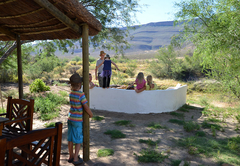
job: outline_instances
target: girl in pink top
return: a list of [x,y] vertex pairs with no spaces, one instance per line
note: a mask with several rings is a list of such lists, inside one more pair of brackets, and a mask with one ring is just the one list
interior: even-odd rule
[[137,90],[139,90],[145,87],[146,87],[146,82],[144,78],[144,74],[141,72],[139,72],[136,78],[135,82],[137,86],[136,87]]
[[136,84],[137,85],[135,89],[136,92],[139,93],[145,90],[146,88],[146,82],[144,78],[144,76],[142,72],[139,72],[134,83],[133,84],[129,85],[127,89],[132,89],[133,85],[134,84]]

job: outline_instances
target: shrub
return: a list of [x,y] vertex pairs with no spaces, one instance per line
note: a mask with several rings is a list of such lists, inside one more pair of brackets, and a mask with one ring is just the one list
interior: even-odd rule
[[240,122],[240,114],[239,114],[235,116],[239,124]]
[[45,97],[41,96],[35,98],[35,103],[34,108],[35,112],[39,112],[42,120],[50,120],[58,116],[59,112],[59,108],[61,104],[67,104],[68,102],[64,97],[51,93],[47,93]]
[[[22,75],[22,79],[23,83],[29,83],[29,81],[26,76],[27,75]],[[18,83],[18,76],[17,75],[13,75],[12,78],[12,82],[17,83]]]
[[103,120],[105,118],[101,116],[94,116],[93,115],[92,120],[99,121]]
[[138,161],[141,162],[149,163],[150,162],[156,162],[154,163],[159,162],[157,163],[163,162],[165,158],[168,158],[168,156],[151,149],[145,149],[147,150],[143,150],[139,153],[142,155],[138,155],[134,153],[135,157],[136,156]]
[[177,54],[174,50],[173,46],[169,45],[168,47],[163,47],[158,50],[158,54],[155,56],[157,60],[150,62],[150,67],[149,67],[154,76],[160,78],[171,78],[173,79],[186,81],[193,80],[197,77],[202,76],[202,67],[199,59],[194,57],[187,56],[186,55],[184,59],[179,59],[177,58]]
[[185,122],[183,120],[173,119],[169,119],[170,124],[171,123],[175,123],[179,125],[184,125]]
[[70,61],[69,63],[72,65],[76,65],[78,63],[75,61]]
[[125,120],[122,120],[114,122],[115,125],[124,126],[128,126],[131,122],[132,121]]
[[200,137],[202,137],[206,136],[205,132],[201,131],[198,131],[194,134]]
[[183,113],[171,112],[170,111],[170,115],[176,116],[178,118],[183,119],[184,118],[184,114]]
[[3,93],[3,97],[8,98],[8,96],[12,96],[12,98],[17,98],[19,95],[18,91],[14,89],[10,90],[6,91],[8,92]]
[[79,57],[79,56],[75,56],[71,61],[75,61],[78,62],[83,60]]
[[0,108],[0,114],[5,113],[6,113],[6,109],[1,107]]
[[80,69],[76,70],[76,74],[77,73],[81,76],[83,76],[82,69],[83,68],[78,68]]
[[146,140],[140,139],[139,141],[140,143],[144,143],[150,146],[156,146],[159,142],[160,144],[160,142],[159,138],[157,141],[153,141],[150,139]]
[[161,126],[161,124],[158,124],[154,122],[152,122],[146,126],[153,129],[167,129],[167,127],[165,126]]
[[34,80],[34,81],[30,86],[30,91],[31,93],[35,92],[39,92],[50,91],[50,87],[45,85],[46,84],[42,81],[44,80],[38,79]]
[[104,134],[111,135],[111,138],[124,138],[127,136],[120,131],[118,130],[106,130],[108,131],[104,132]]
[[185,122],[183,128],[184,126],[185,131],[190,132],[195,130],[199,130],[200,129],[200,125],[195,122],[191,121],[187,122]]
[[60,89],[59,94],[63,97],[68,97],[68,93],[65,91],[61,91]]
[[97,156],[100,157],[104,157],[109,156],[114,154],[114,150],[110,149],[99,149],[97,153]]
[[134,62],[132,63],[127,63],[127,69],[125,70],[126,74],[127,74],[131,77],[134,77],[136,68],[137,68],[137,64]]
[[90,56],[89,57],[89,62],[92,63],[96,61],[96,59],[94,57]]
[[64,72],[64,67],[60,66],[58,66],[53,69],[54,73],[55,73],[62,75],[60,74]]
[[210,128],[214,127],[214,129],[219,130],[223,129],[222,128],[222,126],[216,124],[212,124],[208,123],[205,119],[202,124],[202,128]]
[[37,61],[34,63],[29,63],[29,64],[26,70],[27,74],[30,78],[30,79],[34,79],[43,77],[43,72],[48,73],[53,72],[54,68],[55,68],[60,65],[60,59],[59,61],[58,57],[52,56],[50,57],[43,57],[38,59],[36,58]]
[[45,123],[44,125],[46,128],[55,127],[55,122],[51,122],[49,123]]
[[54,102],[52,102],[49,98],[40,96],[41,97],[36,98],[35,100],[35,104],[34,108],[35,112],[40,112],[41,119],[44,120],[50,120],[58,116],[59,109],[59,105]]

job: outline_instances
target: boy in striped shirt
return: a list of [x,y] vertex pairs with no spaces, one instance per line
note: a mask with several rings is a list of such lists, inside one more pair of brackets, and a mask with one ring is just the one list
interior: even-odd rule
[[[71,91],[70,95],[69,93],[70,105],[71,107],[69,112],[68,119],[68,135],[67,139],[68,141],[69,157],[68,162],[77,165],[81,164],[83,161],[78,155],[81,145],[83,141],[82,125],[83,119],[83,108],[89,116],[91,118],[93,115],[89,107],[88,107],[86,98],[83,92],[81,90],[80,92],[82,82],[82,78],[76,73],[70,77]],[[75,153],[73,153],[73,143],[75,143]]]

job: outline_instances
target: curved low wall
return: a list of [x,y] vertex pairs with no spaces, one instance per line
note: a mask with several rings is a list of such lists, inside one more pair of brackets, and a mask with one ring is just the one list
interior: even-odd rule
[[105,89],[97,87],[90,89],[90,109],[104,110],[114,112],[120,112],[132,114],[137,113],[141,114],[156,113],[169,112],[174,111],[181,107],[181,106],[185,104],[186,100],[187,85],[182,86],[173,88],[175,89],[160,90],[144,91],[140,93],[136,93],[134,90],[116,89],[113,88]]

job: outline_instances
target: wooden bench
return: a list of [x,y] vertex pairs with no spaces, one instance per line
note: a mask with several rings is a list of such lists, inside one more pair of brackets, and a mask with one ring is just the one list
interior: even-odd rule
[[[4,166],[4,163],[9,166],[20,165],[40,165],[44,163],[45,164],[49,166],[59,166],[61,148],[62,132],[62,123],[57,123],[56,122],[55,127],[51,128],[35,130],[30,131],[27,133],[14,138],[9,139],[0,137],[0,166]],[[20,154],[15,151],[20,150],[27,154],[26,158],[24,157]],[[34,143],[36,140],[37,144],[30,148],[29,147],[30,144],[31,146],[33,141]],[[5,157],[5,153],[7,153],[7,157]]]

